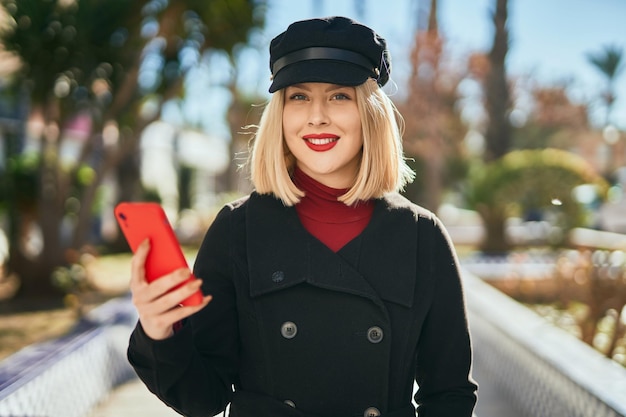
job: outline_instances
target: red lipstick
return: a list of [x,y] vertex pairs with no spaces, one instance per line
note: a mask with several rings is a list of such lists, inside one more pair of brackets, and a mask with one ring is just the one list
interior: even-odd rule
[[319,134],[310,134],[303,136],[304,141],[310,149],[317,152],[322,152],[327,151],[333,148],[338,142],[339,136],[333,134],[325,133],[321,133]]

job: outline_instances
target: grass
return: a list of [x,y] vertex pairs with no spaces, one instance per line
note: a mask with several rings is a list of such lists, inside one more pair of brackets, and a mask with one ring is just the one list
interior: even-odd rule
[[71,309],[65,308],[9,314],[0,315],[0,360],[2,360],[26,346],[55,338],[66,334],[75,324],[77,319],[75,314]]

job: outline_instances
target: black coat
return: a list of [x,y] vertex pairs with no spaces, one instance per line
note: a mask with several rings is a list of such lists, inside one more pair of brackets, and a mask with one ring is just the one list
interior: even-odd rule
[[233,417],[288,416],[312,417],[385,416],[404,417],[416,415],[411,402],[414,379],[420,387],[415,396],[420,417],[470,417],[476,400],[476,386],[470,378],[471,348],[456,257],[438,218],[395,193],[377,201],[372,218],[364,231],[335,254],[302,227],[294,207],[286,207],[272,196],[254,194],[224,208],[211,226],[198,253],[194,269],[195,275],[204,280],[203,292],[214,295],[210,305],[189,319],[183,329],[165,341],[150,341],[139,325],[130,337],[129,360],[149,389],[180,413],[191,416],[205,416],[218,413],[232,400],[230,411]]

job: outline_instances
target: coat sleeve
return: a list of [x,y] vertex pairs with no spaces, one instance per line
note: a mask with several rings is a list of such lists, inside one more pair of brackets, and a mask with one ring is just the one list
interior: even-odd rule
[[421,241],[419,247],[423,250],[432,251],[426,259],[429,263],[430,277],[433,281],[433,295],[430,308],[423,325],[417,352],[416,381],[419,387],[415,396],[419,417],[471,417],[477,398],[476,394],[477,386],[470,376],[472,356],[470,338],[457,257],[446,231],[438,219],[434,216],[430,222],[425,220],[427,227],[420,228]]
[[231,234],[229,233],[231,217],[230,208],[226,207],[220,212],[209,229],[199,250],[194,267],[194,274],[203,280],[203,293],[213,295],[212,301],[202,310],[186,320],[184,326],[174,335],[166,340],[156,341],[149,338],[138,324],[131,336],[128,351],[129,361],[145,385],[165,403],[181,414],[188,416],[211,416],[223,411],[232,397],[232,388],[237,374],[238,348],[238,330],[230,251]]

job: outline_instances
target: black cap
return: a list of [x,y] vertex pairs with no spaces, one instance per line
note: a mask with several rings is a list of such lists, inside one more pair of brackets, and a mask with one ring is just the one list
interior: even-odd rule
[[270,67],[273,81],[269,89],[271,93],[291,85],[304,82],[323,82],[351,86],[361,85],[369,78],[375,79],[381,87],[388,81],[391,70],[391,58],[386,46],[386,41],[371,29],[353,20],[343,17],[327,17],[293,22],[285,31],[274,38],[270,44]]

